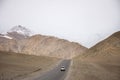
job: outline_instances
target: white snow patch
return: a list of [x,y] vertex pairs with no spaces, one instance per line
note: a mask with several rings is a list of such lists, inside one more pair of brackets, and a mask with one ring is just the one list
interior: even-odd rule
[[7,32],[16,32],[25,36],[30,36],[31,35],[31,31],[28,29],[20,25],[16,26],[15,26],[10,30]]
[[7,38],[7,39],[11,39],[13,38],[6,35],[3,35],[5,36],[1,36]]

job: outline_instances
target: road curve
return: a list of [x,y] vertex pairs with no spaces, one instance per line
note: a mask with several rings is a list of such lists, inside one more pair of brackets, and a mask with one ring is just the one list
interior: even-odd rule
[[[33,80],[64,80],[65,77],[67,72],[68,72],[69,67],[70,63],[70,60],[63,60],[58,66],[51,70],[39,77]],[[61,66],[65,66],[66,71],[60,71]]]

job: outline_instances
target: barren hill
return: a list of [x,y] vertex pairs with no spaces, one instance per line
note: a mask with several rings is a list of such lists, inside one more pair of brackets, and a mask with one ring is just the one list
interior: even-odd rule
[[79,44],[74,42],[70,42],[66,40],[62,39],[59,39],[55,37],[47,36],[39,35],[35,35],[30,37],[26,40],[26,41],[25,45],[22,51],[24,53],[29,54],[40,55],[44,55],[56,57],[65,58],[71,58],[78,55],[82,54],[83,52],[87,50],[88,49],[84,47]]
[[[28,54],[33,55],[38,55],[49,56],[53,57],[66,58],[70,58],[74,57],[78,55],[82,55],[82,53],[83,53],[88,49],[79,44],[74,42],[72,42],[62,39],[57,38],[52,36],[48,36],[40,35],[41,34],[31,36],[27,35],[30,32],[25,28],[23,28],[23,27],[19,25],[19,26],[12,28],[13,32],[11,31],[6,34],[1,34],[0,37],[0,50],[3,51],[13,52],[20,53]],[[27,34],[26,32],[27,30]]]
[[97,58],[103,58],[101,59],[105,58],[103,59],[112,58],[110,57],[114,58],[112,57],[118,58],[116,57],[120,58],[120,31],[119,31],[115,33],[111,35],[111,36],[97,44],[91,48],[86,52],[87,53],[83,55],[86,57],[91,57],[94,58],[92,57]]
[[69,76],[68,75],[67,80],[120,80],[120,31],[118,32],[117,32],[112,35],[106,39],[97,44],[84,53],[82,56],[75,57],[73,60],[72,65],[70,69]]

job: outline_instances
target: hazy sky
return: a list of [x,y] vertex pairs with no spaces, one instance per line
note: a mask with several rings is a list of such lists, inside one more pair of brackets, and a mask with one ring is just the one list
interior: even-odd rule
[[69,39],[67,40],[78,42],[84,46],[89,47],[93,46],[94,45],[100,41],[104,39],[113,33],[120,30],[120,0],[0,0],[0,32],[4,32],[8,30],[14,26],[19,25],[25,26],[25,27],[30,29],[35,33],[39,33],[45,35],[50,35],[55,36],[60,38]]

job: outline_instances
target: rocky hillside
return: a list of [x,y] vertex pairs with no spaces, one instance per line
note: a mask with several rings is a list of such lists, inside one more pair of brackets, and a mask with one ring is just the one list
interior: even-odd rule
[[71,58],[78,55],[82,54],[83,52],[87,50],[87,49],[79,44],[74,42],[70,42],[66,40],[62,39],[59,39],[55,37],[47,36],[39,35],[36,35],[32,36],[28,38],[22,51],[24,53],[30,54],[41,55],[53,56],[54,57]]
[[120,57],[120,31],[119,31],[115,33],[111,35],[111,36],[97,44],[88,50],[86,54],[84,54],[85,57],[89,57],[104,58],[119,57]]
[[66,80],[120,80],[120,31],[118,32],[117,32],[112,35],[106,39],[97,44],[84,53],[82,56],[75,57],[72,62],[72,63],[69,74]]
[[17,52],[17,48],[18,50],[17,46],[17,42],[15,40],[6,38],[7,37],[0,37],[0,50],[3,51],[11,51],[9,52],[13,51],[11,52]]
[[[4,51],[8,51],[21,53],[33,55],[41,55],[54,57],[65,58],[70,58],[74,57],[78,55],[80,55],[86,51],[88,49],[84,47],[77,43],[68,41],[63,39],[61,39],[54,37],[50,36],[38,35],[40,34],[31,36],[27,35],[29,31],[22,27],[23,26],[18,26],[12,29],[14,31],[11,31],[6,34],[1,34],[0,37],[0,50]],[[27,33],[24,32],[27,31]]]

